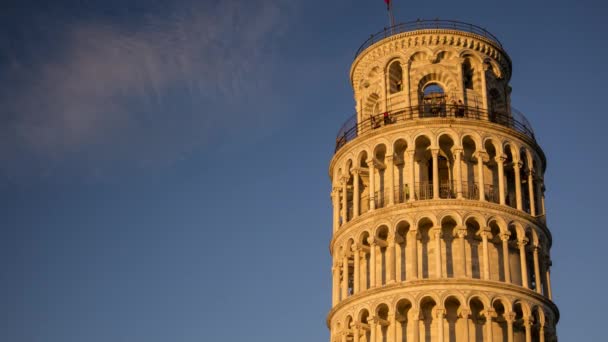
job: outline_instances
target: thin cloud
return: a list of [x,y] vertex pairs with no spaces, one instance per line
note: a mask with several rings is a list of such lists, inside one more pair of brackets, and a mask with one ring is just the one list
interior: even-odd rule
[[[247,2],[223,1],[213,8],[191,7],[178,9],[168,14],[155,14],[136,24],[98,21],[76,23],[62,32],[52,51],[32,65],[23,56],[11,57],[0,77],[0,104],[6,111],[2,118],[0,158],[5,168],[16,160],[47,163],[60,161],[70,155],[81,153],[88,155],[84,162],[96,163],[91,153],[99,154],[99,160],[132,159],[142,163],[169,161],[181,153],[207,143],[214,132],[242,118],[244,126],[256,120],[254,113],[234,100],[252,98],[271,86],[271,65],[267,62],[273,58],[273,43],[286,29],[286,8],[277,0],[262,0],[252,5]],[[216,115],[218,107],[230,113],[229,119]],[[8,55],[6,47],[0,47]]]

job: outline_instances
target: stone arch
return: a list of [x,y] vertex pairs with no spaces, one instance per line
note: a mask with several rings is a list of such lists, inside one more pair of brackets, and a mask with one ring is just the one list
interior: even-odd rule
[[388,61],[385,68],[385,72],[387,77],[388,93],[391,94],[395,94],[403,90],[404,66],[403,62],[398,56],[397,58],[393,58]]
[[433,341],[438,340],[438,321],[436,313],[440,306],[441,300],[435,296],[427,294],[420,299],[418,306],[420,309],[420,318],[419,325],[420,341]]

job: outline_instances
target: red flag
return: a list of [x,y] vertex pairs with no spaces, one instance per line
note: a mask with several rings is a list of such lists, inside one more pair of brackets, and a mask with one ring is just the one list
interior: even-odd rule
[[386,2],[387,8],[388,10],[390,7],[391,0],[384,0],[385,4]]

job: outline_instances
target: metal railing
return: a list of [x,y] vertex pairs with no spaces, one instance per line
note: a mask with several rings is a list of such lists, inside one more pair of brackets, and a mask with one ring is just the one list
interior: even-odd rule
[[475,182],[469,182],[463,181],[462,184],[462,197],[466,199],[475,200],[479,200],[479,191],[478,184]]
[[490,184],[486,184],[485,183],[484,188],[485,197],[487,201],[499,204],[500,202],[499,193],[498,188]]
[[355,58],[368,47],[381,40],[401,33],[419,30],[430,29],[441,29],[462,31],[475,34],[483,37],[495,43],[502,48],[502,45],[496,36],[495,36],[482,27],[464,22],[452,20],[441,20],[437,19],[431,20],[419,20],[402,23],[389,27],[385,27],[383,30],[371,35],[359,48],[355,54]]
[[372,115],[357,123],[357,114],[351,116],[342,126],[338,132],[335,149],[336,152],[348,142],[365,133],[387,126],[408,121],[431,118],[443,118],[453,120],[476,120],[489,122],[507,127],[525,135],[535,141],[534,132],[529,122],[523,114],[514,108],[508,112],[497,110],[487,111],[480,108],[455,104],[425,104],[417,106],[407,107],[401,110]]
[[433,199],[433,186],[432,182],[417,182],[415,188],[416,188],[415,195],[417,200],[426,200]]

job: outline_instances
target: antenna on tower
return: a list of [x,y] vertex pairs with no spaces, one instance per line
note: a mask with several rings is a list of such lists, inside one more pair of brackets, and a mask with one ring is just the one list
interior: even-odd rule
[[395,21],[392,10],[392,0],[384,0],[387,6],[387,11],[389,19],[389,23],[392,31],[394,26],[395,26]]

